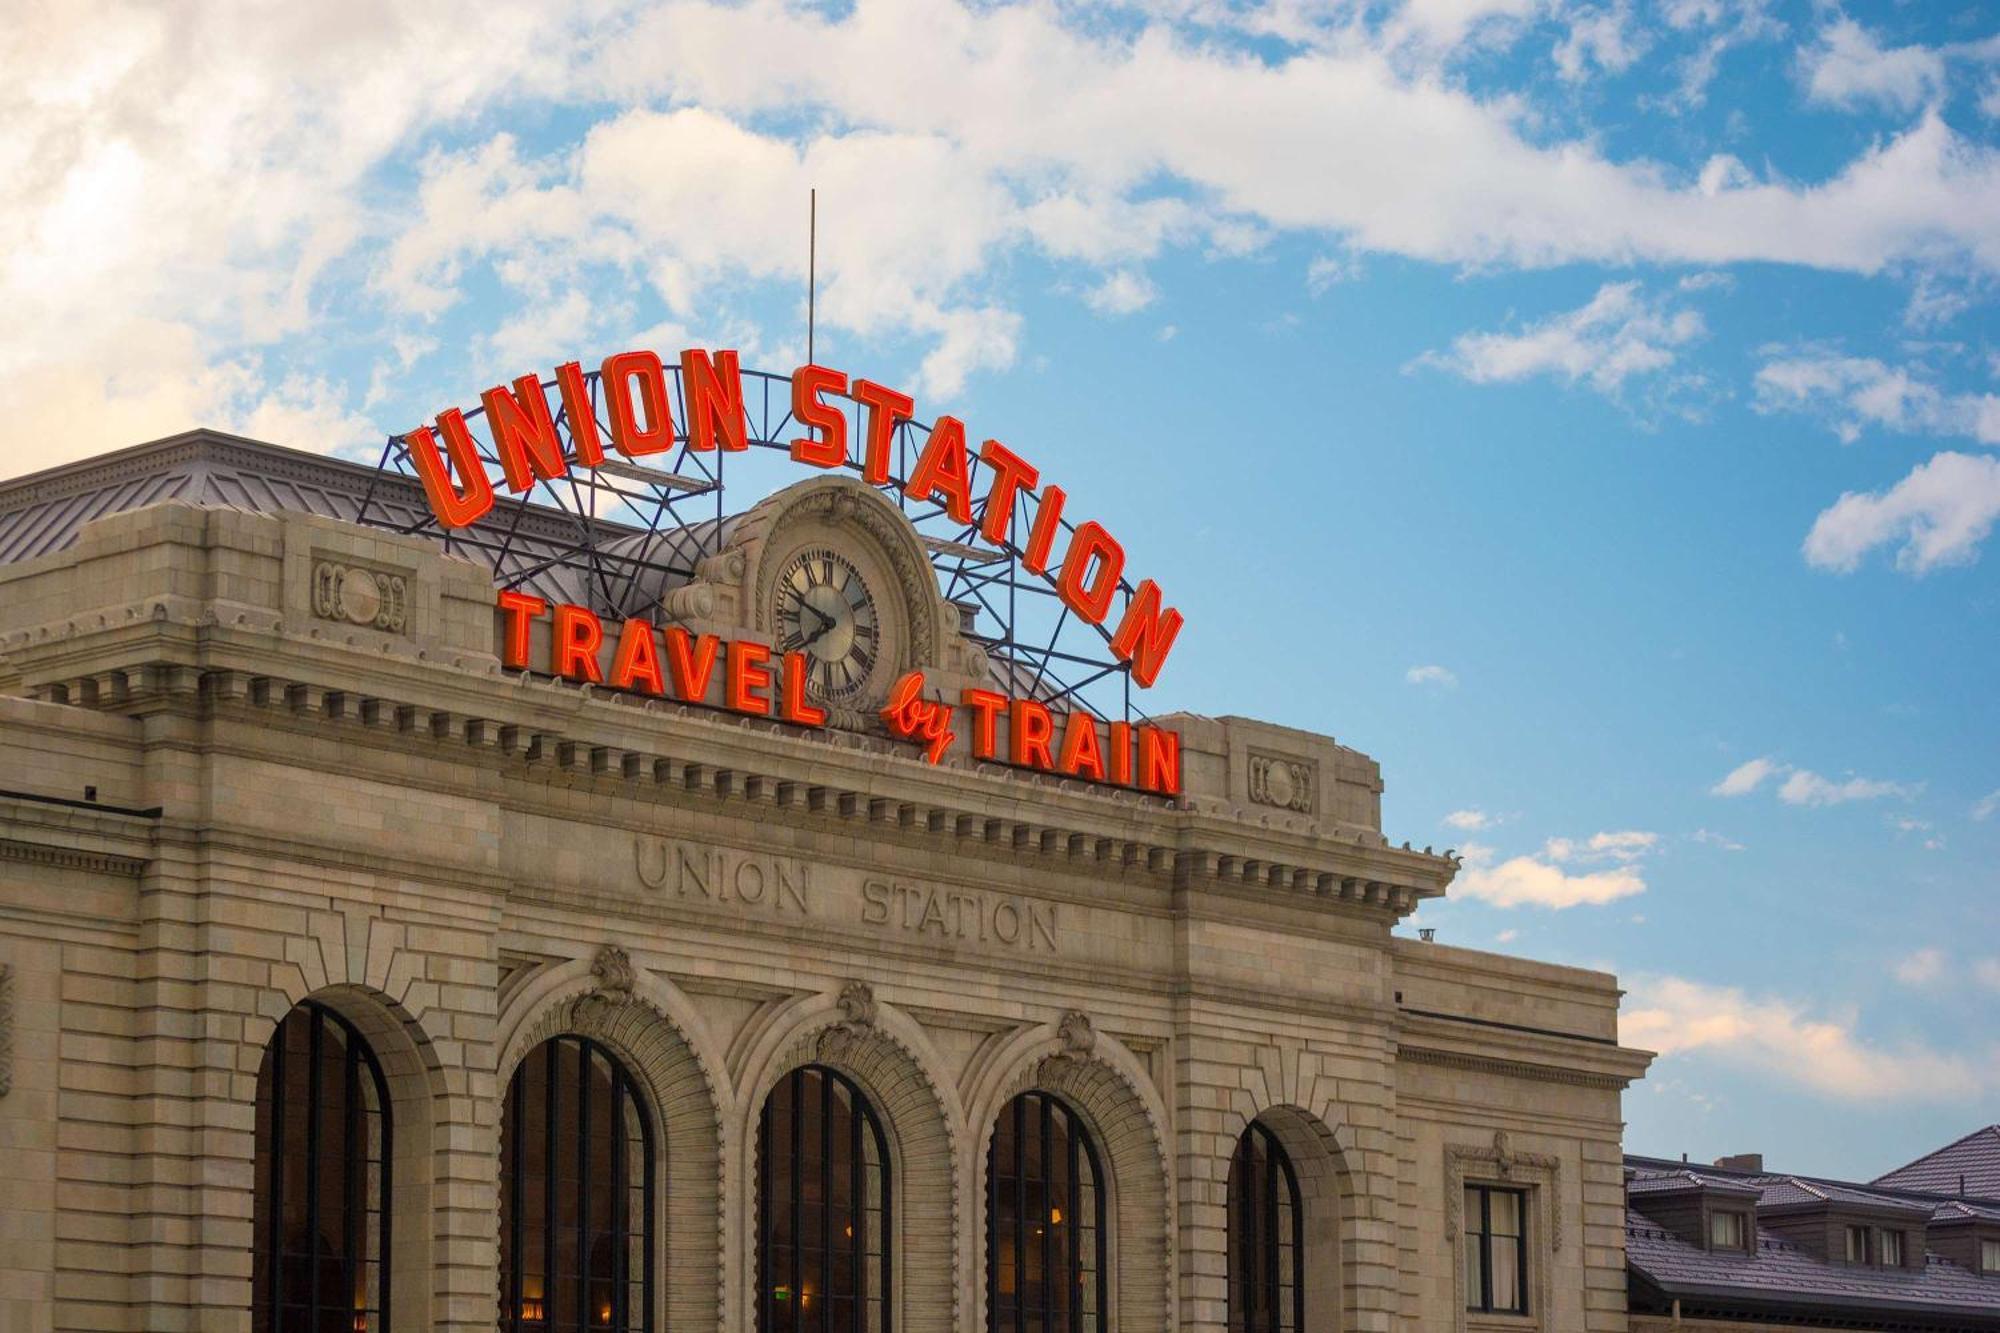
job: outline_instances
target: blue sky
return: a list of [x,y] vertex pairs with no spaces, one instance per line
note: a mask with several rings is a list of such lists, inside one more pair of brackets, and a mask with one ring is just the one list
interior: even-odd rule
[[299,7],[253,25],[217,6],[49,8],[0,56],[1,288],[0,473],[17,473],[202,423],[353,457],[497,380],[632,346],[738,345],[747,364],[784,373],[802,359],[805,190],[821,190],[820,360],[904,387],[1029,455],[1111,528],[1190,620],[1151,706],[1249,714],[1331,733],[1384,763],[1391,836],[1468,852],[1456,893],[1420,915],[1447,942],[1617,970],[1627,987],[1627,1037],[1664,1055],[1627,1101],[1631,1149],[1698,1157],[1757,1149],[1796,1169],[1867,1177],[2000,1116],[2000,598],[1988,536],[2000,511],[2000,8],[1970,3],[1847,5],[1719,0],[1488,0],[1142,5],[459,3]]

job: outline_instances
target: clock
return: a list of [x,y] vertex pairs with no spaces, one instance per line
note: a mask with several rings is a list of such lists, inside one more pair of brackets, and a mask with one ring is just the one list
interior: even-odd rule
[[780,651],[804,654],[807,684],[812,694],[832,703],[847,703],[862,695],[875,677],[883,656],[882,625],[879,608],[864,576],[852,561],[826,547],[814,546],[799,551],[783,566],[777,581],[773,606],[776,637]]

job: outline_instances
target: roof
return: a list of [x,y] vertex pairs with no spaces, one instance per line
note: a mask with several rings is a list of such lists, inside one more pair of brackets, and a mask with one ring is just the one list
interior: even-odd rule
[[1641,1171],[1627,1180],[1627,1195],[1660,1195],[1699,1190],[1725,1194],[1748,1199],[1759,1199],[1763,1191],[1755,1184],[1726,1175],[1709,1172],[1699,1168],[1685,1167],[1666,1171]]
[[1978,1129],[1958,1140],[1877,1178],[1874,1184],[1953,1195],[1962,1193],[2000,1199],[2000,1123]]
[[[102,516],[167,501],[261,513],[300,512],[351,522],[367,519],[367,525],[411,532],[427,521],[430,512],[419,481],[384,470],[201,428],[0,483],[0,565],[57,553],[72,544],[85,524]],[[623,548],[642,548],[649,554],[685,541],[680,532],[649,533],[623,525],[503,498],[487,516],[465,532],[475,539],[445,542],[445,549],[490,567],[503,566],[512,584],[554,600],[584,600],[576,569],[550,565],[551,556],[574,547],[586,522],[602,547],[615,555]],[[659,587],[647,587],[643,596],[658,597]]]
[[1804,1206],[1832,1205],[1896,1211],[1916,1216],[1928,1216],[1932,1208],[1931,1202],[1903,1198],[1887,1192],[1872,1191],[1839,1183],[1787,1175],[1765,1175],[1754,1178],[1762,1193],[1760,1208],[1786,1208]]
[[1759,1227],[1754,1252],[1708,1251],[1678,1237],[1641,1214],[1628,1210],[1626,1224],[1627,1263],[1636,1284],[1649,1286],[1666,1299],[1681,1301],[1686,1314],[1702,1310],[1811,1309],[1924,1316],[1933,1327],[1975,1330],[2000,1329],[2000,1279],[1982,1277],[1933,1255],[1917,1269],[1878,1268],[1828,1263]]

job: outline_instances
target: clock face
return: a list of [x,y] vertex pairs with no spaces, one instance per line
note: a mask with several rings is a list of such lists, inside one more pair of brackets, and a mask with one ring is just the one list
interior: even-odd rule
[[773,618],[780,650],[804,653],[807,665],[807,681],[812,693],[825,700],[844,703],[858,696],[870,682],[883,652],[881,619],[874,597],[856,566],[840,555],[820,546],[799,551],[785,566],[777,582]]

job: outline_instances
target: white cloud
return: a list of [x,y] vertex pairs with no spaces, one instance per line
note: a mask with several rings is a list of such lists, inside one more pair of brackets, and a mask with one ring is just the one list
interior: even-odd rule
[[2000,992],[2000,957],[1987,957],[1975,961],[1972,966],[1972,973],[1976,982],[1987,989]]
[[1660,840],[1658,833],[1630,830],[1599,832],[1582,841],[1564,837],[1552,837],[1545,842],[1543,855],[1553,862],[1614,860],[1619,861],[1634,860],[1656,849]]
[[[1020,355],[1022,320],[998,284],[1018,252],[1103,273],[1136,270],[1172,246],[1243,255],[1286,233],[1344,252],[1486,268],[1765,261],[1863,273],[1918,263],[2000,273],[2000,151],[1929,115],[1806,180],[1730,162],[1708,170],[1611,155],[1593,128],[1554,132],[1529,95],[1445,76],[1427,54],[1508,39],[1556,12],[1545,0],[1417,0],[1389,11],[1297,6],[1230,13],[1198,5],[1102,24],[1067,7],[868,0],[830,10],[771,1],[439,0],[419,5],[289,6],[250,23],[230,4],[79,4],[29,6],[0,47],[0,257],[0,414],[65,423],[0,461],[18,471],[185,425],[218,402],[243,421],[268,402],[341,431],[365,387],[295,379],[297,361],[261,353],[288,340],[301,350],[410,335],[495,279],[481,315],[521,336],[578,287],[600,302],[585,336],[612,336],[605,292],[657,301],[677,327],[732,326],[749,289],[795,291],[803,280],[803,199],[819,186],[823,327],[917,346],[924,391],[942,395]],[[1573,371],[1593,384],[1620,382],[1679,345],[1673,322]],[[1747,32],[1760,5],[1673,7],[1688,33]],[[509,123],[589,129],[531,152],[504,136],[465,138],[504,114]],[[1578,68],[1628,59],[1607,28],[1586,24],[1566,41]],[[1280,56],[1211,38],[1209,24],[1281,37]],[[468,349],[476,360],[514,350],[491,334]]]
[[1100,283],[1085,294],[1085,303],[1098,314],[1119,316],[1131,314],[1153,303],[1158,297],[1157,288],[1144,274],[1130,270],[1119,270],[1105,277]]
[[1976,802],[1972,808],[1971,817],[1978,821],[1984,821],[1992,817],[2000,808],[2000,789],[1996,789]]
[[1910,785],[1853,776],[1838,780],[1827,778],[1811,770],[1780,763],[1768,757],[1758,757],[1740,765],[1710,788],[1710,794],[1725,797],[1743,796],[1754,792],[1769,778],[1782,776],[1783,780],[1776,789],[1778,798],[1787,804],[1816,807],[1889,797],[1912,797],[1919,788]]
[[1739,852],[1745,850],[1745,844],[1706,828],[1700,828],[1690,835],[1691,840],[1701,844],[1713,846],[1725,852]]
[[1519,930],[1512,928],[1508,928],[1496,933],[1495,942],[1504,945],[1512,942],[1519,937]]
[[1615,396],[1631,377],[1655,374],[1673,366],[1678,349],[1704,334],[1706,328],[1698,311],[1671,308],[1667,301],[1647,298],[1636,280],[1604,284],[1584,306],[1529,325],[1514,333],[1491,332],[1469,333],[1455,339],[1449,354],[1427,353],[1420,361],[1455,372],[1473,383],[1506,383],[1548,374],[1572,385],[1582,380],[1601,393]]
[[1462,831],[1476,832],[1491,827],[1496,821],[1485,812],[1477,809],[1462,809],[1449,813],[1442,822],[1447,826]]
[[1866,427],[1875,426],[1900,433],[1967,437],[1986,444],[2000,444],[2000,394],[1944,393],[1918,368],[1890,365],[1874,358],[1845,357],[1810,348],[1770,356],[1755,376],[1755,406],[1759,412],[1802,412],[1825,419],[1845,442],[1857,440]]
[[1657,1052],[1666,1060],[1698,1053],[1823,1096],[1851,1102],[1931,1101],[1948,1102],[1974,1099],[2000,1085],[1992,1061],[1956,1052],[1941,1052],[1915,1042],[1886,1046],[1858,1035],[1855,1014],[1817,1015],[1797,1002],[1773,996],[1752,997],[1742,991],[1672,976],[1638,976],[1629,981],[1630,997],[1620,1020],[1620,1041]]
[[1897,960],[1892,968],[1892,972],[1897,981],[1907,986],[1920,987],[1931,985],[1942,978],[1946,971],[1946,958],[1942,951],[1934,948],[1927,948],[1915,951]]
[[1782,766],[1767,757],[1760,757],[1746,762],[1734,769],[1710,789],[1712,795],[1730,797],[1744,795],[1754,791],[1765,779],[1782,770]]
[[1914,794],[1915,788],[1893,782],[1852,777],[1842,780],[1831,780],[1807,769],[1795,769],[1778,788],[1778,798],[1788,804],[1814,807],[1893,797],[1908,797]]
[[1895,566],[1906,573],[1923,574],[1942,567],[1972,563],[2000,513],[2000,460],[1948,451],[1936,454],[1887,490],[1873,493],[1849,492],[1818,515],[1801,548],[1811,566],[1841,573],[1852,573],[1866,556],[1878,547],[1896,545]]
[[1460,897],[1481,900],[1502,908],[1530,906],[1557,911],[1579,906],[1599,906],[1645,892],[1646,886],[1640,869],[1628,865],[1573,875],[1547,859],[1520,855],[1496,864],[1492,849],[1471,844],[1464,851],[1465,862],[1451,890]]
[[1850,18],[1841,16],[1821,31],[1816,42],[1800,52],[1800,67],[1809,102],[1845,107],[1872,104],[1906,112],[1937,98],[1945,83],[1945,62],[1940,52],[1920,46],[1884,48],[1870,32]]
[[1618,73],[1629,67],[1641,53],[1643,44],[1632,31],[1630,10],[1623,3],[1604,8],[1586,8],[1577,11],[1568,18],[1568,32],[1552,53],[1559,72],[1566,81],[1577,82],[1588,76],[1593,68],[1606,73]]
[[1433,664],[1413,666],[1405,671],[1405,681],[1415,686],[1432,685],[1447,689],[1456,689],[1459,682],[1456,674],[1444,666]]

